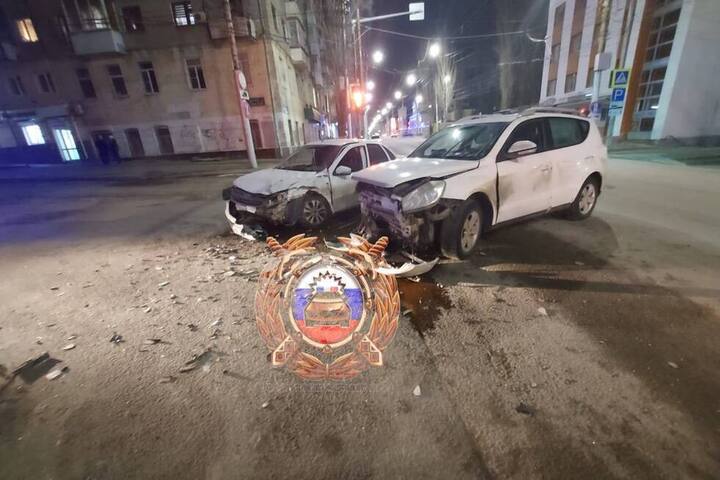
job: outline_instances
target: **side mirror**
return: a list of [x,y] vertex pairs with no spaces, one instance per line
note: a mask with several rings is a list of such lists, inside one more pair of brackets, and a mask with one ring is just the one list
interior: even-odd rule
[[537,144],[531,141],[527,140],[521,140],[512,144],[508,150],[506,155],[506,159],[513,159],[522,156],[533,154],[537,152]]
[[344,176],[348,176],[352,174],[352,171],[350,167],[343,165],[341,165],[336,168],[334,172],[334,175],[343,177]]

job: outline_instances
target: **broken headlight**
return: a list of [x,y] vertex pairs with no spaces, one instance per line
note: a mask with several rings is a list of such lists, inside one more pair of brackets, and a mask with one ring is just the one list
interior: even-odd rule
[[435,180],[424,183],[420,186],[402,198],[401,203],[403,212],[410,213],[429,208],[433,206],[440,200],[445,188],[445,182],[441,180]]

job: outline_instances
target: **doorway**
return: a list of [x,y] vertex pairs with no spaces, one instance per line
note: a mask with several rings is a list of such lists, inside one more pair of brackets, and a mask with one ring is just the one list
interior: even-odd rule
[[138,129],[126,129],[125,132],[126,138],[129,146],[131,157],[137,158],[138,157],[144,157],[145,155],[144,147]]
[[263,148],[261,135],[260,128],[258,120],[250,120],[251,135],[254,143],[255,149],[259,149]]
[[168,127],[164,126],[160,126],[155,129],[161,155],[170,155],[174,154],[174,147],[172,142],[172,138]]

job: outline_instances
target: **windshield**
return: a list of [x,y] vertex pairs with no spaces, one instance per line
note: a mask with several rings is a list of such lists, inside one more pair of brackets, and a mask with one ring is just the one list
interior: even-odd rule
[[500,135],[507,126],[508,122],[497,122],[493,123],[485,123],[463,126],[450,127],[440,131],[418,147],[410,156],[414,157],[455,159],[464,160],[478,160],[486,155],[494,145]]
[[337,145],[310,145],[301,147],[301,148],[285,160],[276,168],[285,170],[304,171],[319,172],[329,167],[343,146]]

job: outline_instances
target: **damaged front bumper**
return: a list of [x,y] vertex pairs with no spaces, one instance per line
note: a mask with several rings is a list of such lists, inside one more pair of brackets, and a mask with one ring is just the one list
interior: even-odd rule
[[294,225],[298,218],[302,204],[302,193],[291,191],[280,192],[272,195],[264,195],[251,193],[235,187],[223,191],[223,197],[226,201],[226,217],[231,224],[246,223],[249,216],[281,225]]
[[427,209],[411,213],[402,212],[401,198],[393,194],[392,190],[363,184],[359,188],[359,197],[363,226],[366,234],[374,238],[386,232],[406,247],[413,249],[420,249],[431,246],[435,243],[438,230],[441,222],[449,216],[454,202],[450,200],[441,199],[438,203]]

